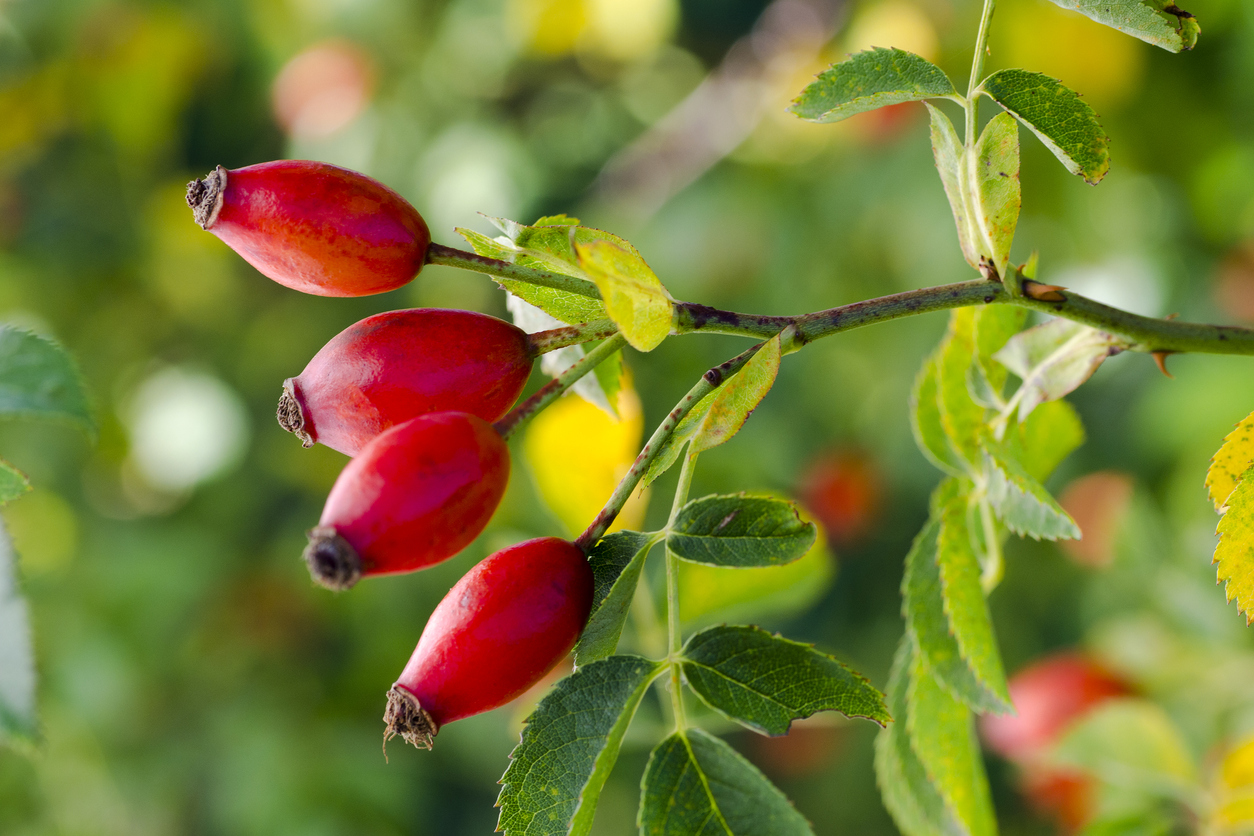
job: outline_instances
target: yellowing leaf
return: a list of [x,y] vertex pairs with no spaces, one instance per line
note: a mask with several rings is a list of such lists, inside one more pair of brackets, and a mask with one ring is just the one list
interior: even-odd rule
[[771,388],[778,374],[782,353],[780,336],[776,335],[765,343],[734,378],[718,389],[696,429],[691,452],[701,452],[726,442],[741,429],[750,415]]
[[1254,413],[1239,422],[1234,431],[1225,437],[1223,444],[1212,460],[1206,479],[1206,485],[1210,498],[1218,512],[1222,513],[1227,500],[1235,489],[1243,474],[1254,461]]
[[[524,436],[523,451],[542,499],[573,536],[593,520],[639,452],[643,431],[643,420],[639,398],[625,381],[617,397],[618,421],[584,399],[568,395],[561,398],[533,419]],[[639,490],[629,501],[611,529],[636,528],[642,523],[647,501],[647,493]]]
[[1217,804],[1213,816],[1212,826],[1217,831],[1254,824],[1254,738],[1249,738],[1228,753],[1221,764],[1216,789]]
[[581,267],[601,292],[609,316],[619,326],[630,345],[640,351],[650,351],[663,341],[670,331],[673,311],[671,298],[654,273],[639,255],[607,241],[597,241],[588,244],[576,243],[575,248]]
[[1247,624],[1254,620],[1254,466],[1245,471],[1244,476],[1227,500],[1227,509],[1218,526],[1220,538],[1213,562],[1218,564],[1218,579],[1225,583],[1225,594],[1228,601],[1236,600],[1240,611],[1246,614]]

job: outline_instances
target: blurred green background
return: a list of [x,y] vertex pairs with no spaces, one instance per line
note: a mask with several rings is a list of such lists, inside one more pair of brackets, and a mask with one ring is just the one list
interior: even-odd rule
[[[441,567],[332,595],[310,585],[299,551],[345,458],[321,447],[306,451],[272,419],[280,386],[340,329],[373,312],[412,305],[469,308],[505,316],[503,296],[486,278],[434,266],[396,293],[351,301],[305,297],[267,281],[191,221],[183,184],[211,170],[285,157],[321,159],[370,173],[414,202],[440,242],[457,245],[456,225],[491,231],[478,212],[524,220],[564,210],[631,239],[677,298],[759,313],[797,313],[968,276],[931,158],[921,104],[822,127],[799,122],[783,107],[825,63],[870,45],[910,48],[965,80],[979,7],[969,0],[218,0],[0,0],[0,317],[63,341],[80,360],[103,427],[96,444],[68,429],[15,423],[0,427],[0,451],[30,475],[36,491],[5,508],[35,626],[43,739],[0,749],[0,834],[483,834],[495,827],[493,803],[523,709],[504,709],[444,729],[433,752],[381,748],[383,696],[409,655],[430,610],[459,575],[493,548],[564,529],[539,498],[520,454],[507,500],[481,541]],[[1004,0],[995,16],[990,67],[1023,66],[1055,75],[1087,96],[1113,139],[1113,170],[1097,189],[1069,175],[1024,131],[1024,211],[1014,255],[1041,250],[1042,278],[1142,313],[1239,324],[1254,322],[1254,1],[1208,0],[1194,8],[1204,31],[1197,51],[1174,57],[1037,0]],[[1254,642],[1209,566],[1216,518],[1201,485],[1207,462],[1227,430],[1254,407],[1254,368],[1248,358],[1173,357],[1169,381],[1140,355],[1115,357],[1075,396],[1090,436],[1050,485],[1106,469],[1126,474],[1102,518],[1115,544],[1093,554],[1017,540],[992,605],[1009,670],[1057,647],[1085,646],[1139,683],[1178,723],[1203,771],[1254,727]],[[693,490],[804,493],[826,523],[839,571],[831,584],[756,613],[765,624],[838,654],[882,686],[901,626],[897,591],[903,558],[938,476],[913,446],[905,405],[915,370],[946,323],[934,314],[816,343],[785,363],[777,386],[735,442],[704,455]],[[818,723],[779,742],[735,732],[730,741],[775,779],[822,833],[893,833],[870,771],[870,723]],[[691,336],[627,359],[649,429],[705,369],[744,347],[736,338]],[[655,733],[648,704],[601,802],[597,834],[632,833],[639,775]],[[1019,801],[1008,767],[989,763],[1005,833],[1050,833]],[[661,482],[649,514],[664,517],[669,482]]]

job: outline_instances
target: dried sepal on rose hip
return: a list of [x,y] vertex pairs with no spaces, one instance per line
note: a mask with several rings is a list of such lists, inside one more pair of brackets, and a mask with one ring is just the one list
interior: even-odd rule
[[304,558],[315,581],[332,590],[347,590],[362,577],[414,571],[450,558],[475,539],[487,524],[503,496],[508,481],[510,462],[507,444],[492,425],[471,414],[444,411],[418,417],[388,429],[364,447],[339,475],[328,497],[318,526],[310,530]]
[[347,328],[325,345],[297,377],[286,379],[278,410],[278,422],[309,446],[317,442],[351,456],[388,428],[425,413],[453,410],[470,413],[490,422],[500,419],[514,403],[530,375],[533,357],[524,331],[500,319],[469,311],[430,309],[398,310],[371,316]]
[[448,593],[433,612],[407,665],[387,695],[385,742],[395,735],[420,748],[430,748],[437,732],[445,724],[502,706],[535,685],[569,653],[587,622],[593,595],[593,578],[584,553],[571,542],[551,537],[531,540],[495,553],[472,568]]
[[429,228],[416,210],[396,192],[366,175],[325,163],[299,160],[280,160],[232,170],[219,166],[203,179],[188,183],[187,199],[198,225],[216,235],[268,278],[296,290],[320,296],[362,296],[390,291],[411,281],[423,267],[430,242]]

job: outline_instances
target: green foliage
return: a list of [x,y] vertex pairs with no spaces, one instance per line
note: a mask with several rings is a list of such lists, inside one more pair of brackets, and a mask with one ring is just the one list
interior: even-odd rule
[[737,433],[774,384],[782,358],[781,339],[779,335],[764,343],[742,369],[700,400],[663,443],[663,447],[651,464],[642,482],[646,487],[673,465],[686,445],[691,443],[690,451],[696,453],[724,443]]
[[594,579],[594,594],[590,617],[575,650],[575,664],[582,666],[610,655],[615,652],[640,576],[646,555],[662,535],[627,531],[621,531],[607,535],[594,546],[588,556]]
[[29,480],[23,473],[4,460],[0,460],[0,503],[6,503],[21,496],[30,490]]
[[1015,335],[994,357],[1022,380],[1018,400],[1019,421],[1025,420],[1040,403],[1060,398],[1077,388],[1091,376],[1106,358],[1120,350],[1125,343],[1113,335],[1064,319],[1055,319]]
[[1028,473],[1024,467],[1004,445],[990,438],[985,441],[985,457],[988,482],[987,492],[990,504],[1005,525],[1016,533],[1039,539],[1079,539],[1081,530],[1042,485]]
[[682,650],[682,671],[690,687],[711,707],[727,717],[767,735],[786,735],[793,720],[806,718],[821,710],[835,710],[849,717],[869,718],[883,725],[891,721],[881,695],[861,676],[834,658],[815,650],[812,646],[794,642],[752,626],[714,626],[692,636]]
[[0,417],[31,417],[67,420],[93,432],[95,424],[80,375],[70,356],[57,344],[47,339],[11,326],[0,326]]
[[950,445],[941,417],[939,396],[937,355],[933,354],[925,362],[917,376],[912,394],[910,409],[911,425],[918,447],[933,464],[949,474],[958,475],[964,472],[965,466]]
[[17,588],[17,575],[16,556],[9,533],[0,525],[0,740],[7,736],[33,739],[36,733],[36,711],[35,696],[36,680],[32,642],[26,605]]
[[1067,169],[1092,184],[1099,183],[1109,169],[1109,139],[1098,122],[1096,113],[1077,94],[1056,80],[1042,74],[1019,69],[1008,69],[996,72],[983,81],[981,89],[1037,135]]
[[1012,117],[1000,113],[986,125],[973,150],[974,161],[968,170],[972,172],[970,192],[974,197],[978,226],[986,239],[981,249],[994,263],[1000,276],[1006,276],[1010,252],[1021,205],[1018,129]]
[[643,780],[639,823],[642,836],[810,836],[812,828],[786,798],[762,773],[725,743],[698,729],[685,729],[672,734],[652,752]]
[[497,804],[501,808],[498,829],[508,835],[521,834],[531,836],[569,834],[582,836],[590,831],[599,795],[617,758],[625,732],[650,682],[664,669],[659,663],[632,656],[614,656],[591,663],[563,680],[543,699],[530,718],[501,782],[502,788]]
[[952,123],[942,110],[926,102],[931,124],[930,132],[935,164],[954,216],[960,246],[967,263],[978,269],[980,261],[981,239],[970,211],[970,202],[968,195],[970,179],[967,175],[965,148]]
[[1192,49],[1196,44],[1200,28],[1193,16],[1173,5],[1156,1],[1153,5],[1136,0],[1115,0],[1109,3],[1098,0],[1052,0],[1057,6],[1078,12],[1095,21],[1111,27],[1146,42],[1171,52],[1178,52]]
[[608,315],[619,327],[631,346],[641,351],[650,351],[662,342],[670,332],[673,313],[672,301],[658,278],[633,248],[602,240],[584,244],[577,241],[575,248],[579,265],[602,293]]
[[791,105],[790,110],[803,119],[824,123],[839,121],[855,114],[894,104],[925,99],[957,96],[953,84],[941,69],[917,55],[894,48],[872,48],[833,65],[818,76]]
[[1018,432],[1009,431],[1005,442],[1013,448],[1013,457],[1019,460],[1028,474],[1037,481],[1044,481],[1066,457],[1084,442],[1085,436],[1083,425],[1075,409],[1067,401],[1057,400],[1040,405],[1018,428]]
[[784,564],[802,557],[815,542],[816,525],[801,520],[795,504],[774,498],[738,494],[734,495],[713,495],[691,501],[681,508],[667,534],[666,545],[670,552],[685,560],[717,566],[757,567]]

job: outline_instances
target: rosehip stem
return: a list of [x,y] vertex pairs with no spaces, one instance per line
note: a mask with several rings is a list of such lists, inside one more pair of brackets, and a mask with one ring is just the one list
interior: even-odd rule
[[696,405],[701,399],[742,368],[761,347],[761,342],[706,372],[698,382],[678,403],[656,429],[599,514],[575,542],[587,553],[606,533],[678,424]]
[[532,355],[536,356],[565,347],[608,338],[617,333],[619,329],[613,321],[607,318],[595,321],[551,329],[534,333],[528,336],[528,346]]
[[563,394],[577,381],[625,345],[626,341],[621,333],[615,333],[540,389],[529,398],[498,421],[493,426],[503,438],[508,439],[520,426]]
[[558,273],[520,265],[433,243],[427,248],[426,263],[449,266],[503,278],[551,288],[598,300],[602,298],[596,285],[587,280]]

